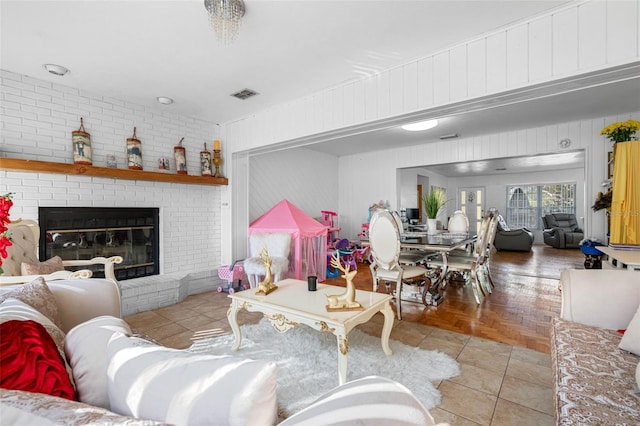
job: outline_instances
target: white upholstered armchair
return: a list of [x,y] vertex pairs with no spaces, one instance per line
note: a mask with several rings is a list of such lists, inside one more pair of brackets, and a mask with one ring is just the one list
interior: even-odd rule
[[256,233],[250,235],[249,239],[250,253],[251,257],[244,261],[244,270],[248,278],[252,288],[256,288],[259,282],[259,276],[265,276],[266,270],[259,256],[265,246],[272,261],[271,268],[271,272],[273,276],[274,282],[280,281],[288,271],[291,240],[291,235],[287,233]]
[[[47,281],[80,278],[92,278],[92,270],[84,269],[76,271],[58,270],[54,272],[32,272],[40,266],[43,271],[50,268],[57,269],[55,263],[39,262],[37,254],[39,235],[39,226],[35,221],[18,219],[8,225],[12,245],[7,248],[7,257],[2,263],[3,275],[0,276],[0,285],[18,284],[30,282],[38,276],[42,276]],[[114,265],[123,261],[121,256],[113,256],[108,258],[98,257],[87,260],[60,260],[61,267],[79,267],[99,264],[104,266],[105,277],[115,281]]]

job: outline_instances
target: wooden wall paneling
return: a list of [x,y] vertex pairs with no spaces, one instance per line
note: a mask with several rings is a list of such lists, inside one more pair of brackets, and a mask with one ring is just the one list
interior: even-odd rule
[[365,121],[369,121],[373,120],[377,118],[377,113],[378,105],[377,107],[378,95],[377,91],[378,87],[378,76],[374,76],[369,78],[364,81],[365,101]]
[[408,111],[412,111],[418,109],[418,64],[417,60],[403,66],[403,87],[399,88],[399,90],[403,95],[403,106],[402,110],[397,112]]
[[356,123],[355,116],[355,83],[351,83],[344,86],[343,97],[343,104],[344,124],[349,126]]
[[507,69],[507,87],[517,87],[525,85],[529,82],[529,47],[528,24],[522,24],[506,31],[507,42],[506,45]]
[[345,123],[344,100],[344,86],[339,86],[331,90],[332,114],[332,123],[331,128],[334,129],[344,127]]
[[354,123],[363,123],[366,119],[366,96],[365,85],[364,81],[360,80],[354,83]]
[[322,118],[321,131],[325,131],[335,128],[333,121],[334,120],[333,111],[334,106],[332,95],[332,90],[330,89],[322,92],[321,103]]
[[637,1],[607,1],[606,23],[607,27],[607,44],[606,49],[608,57],[607,60],[613,63],[633,57],[638,55],[638,9],[639,5]]
[[570,75],[578,70],[578,16],[576,8],[571,8],[559,12],[553,16],[553,76],[559,76]]
[[607,3],[603,1],[596,1],[583,4],[578,8],[579,24],[578,54],[579,60],[579,67],[582,69],[603,66],[607,60],[607,30],[606,19]]
[[552,30],[552,18],[546,15],[545,17],[532,21],[529,25],[528,43],[529,47],[529,78],[531,83],[548,80],[552,77],[552,39],[553,35]]
[[377,105],[376,118],[385,117],[390,114],[391,92],[390,85],[391,85],[390,81],[393,70],[391,70],[380,74],[377,79]]
[[558,143],[560,139],[558,132],[558,125],[548,125],[547,128],[547,143],[546,152],[553,152],[558,151]]
[[445,51],[434,56],[434,105],[440,105],[445,104],[450,101],[450,51]]
[[498,92],[506,88],[506,31],[502,31],[488,36],[487,39],[487,92],[491,93]]
[[467,62],[468,89],[467,91],[469,97],[479,96],[486,93],[487,89],[487,64],[486,43],[486,39],[483,38],[478,40],[470,42],[467,47],[467,53],[468,57]]
[[405,85],[404,80],[404,67],[397,67],[390,70],[388,74],[388,83],[389,95],[388,109],[387,113],[380,115],[383,117],[397,115],[406,110],[404,106],[404,89]]
[[418,61],[418,108],[428,108],[434,104],[434,88],[433,57],[428,57]]
[[467,46],[466,44],[462,44],[451,49],[450,56],[450,101],[458,101],[468,97],[468,59]]
[[501,134],[501,137],[506,139],[507,151],[506,151],[509,157],[514,157],[521,153],[525,153],[527,149],[524,143],[524,141],[518,140],[516,132],[512,131]]
[[324,113],[323,107],[322,98],[321,94],[315,94],[312,99],[311,103],[313,110],[313,119],[312,124],[313,126],[311,130],[310,134],[313,134],[322,132],[324,128],[323,125],[323,111]]
[[538,150],[537,141],[537,137],[536,130],[534,129],[526,129],[525,139],[525,143],[529,146],[530,146],[533,152],[541,152]]

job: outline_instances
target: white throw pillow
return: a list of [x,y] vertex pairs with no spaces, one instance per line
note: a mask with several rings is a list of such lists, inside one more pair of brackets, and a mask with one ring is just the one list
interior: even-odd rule
[[130,327],[122,319],[111,316],[100,316],[78,325],[69,331],[65,337],[64,348],[68,360],[71,366],[79,401],[92,405],[108,409],[110,408],[107,386],[107,369],[108,365],[107,348],[108,343],[113,334],[117,332],[127,335],[132,335]]
[[640,356],[640,305],[637,311],[628,326],[619,344],[619,348],[626,351],[630,352],[636,355]]
[[237,357],[196,354],[185,351],[161,347],[144,340],[115,333],[108,344],[108,391],[112,412],[140,418],[156,420],[178,425],[272,425],[276,423],[277,405],[276,400],[277,368],[274,362],[250,360]]

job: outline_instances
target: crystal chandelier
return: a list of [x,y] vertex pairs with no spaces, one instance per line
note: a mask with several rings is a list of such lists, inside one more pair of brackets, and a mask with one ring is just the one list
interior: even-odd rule
[[210,24],[217,36],[217,38],[225,44],[230,44],[234,42],[238,34],[241,24],[241,20],[245,13],[245,5],[243,0],[204,0],[204,5],[208,12]]

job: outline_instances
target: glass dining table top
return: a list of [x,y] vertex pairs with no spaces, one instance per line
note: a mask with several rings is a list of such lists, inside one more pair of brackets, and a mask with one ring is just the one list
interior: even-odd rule
[[433,234],[429,234],[421,232],[409,232],[401,234],[401,247],[406,248],[414,248],[432,250],[448,251],[474,242],[477,238],[477,234],[461,233],[449,233],[444,231]]

